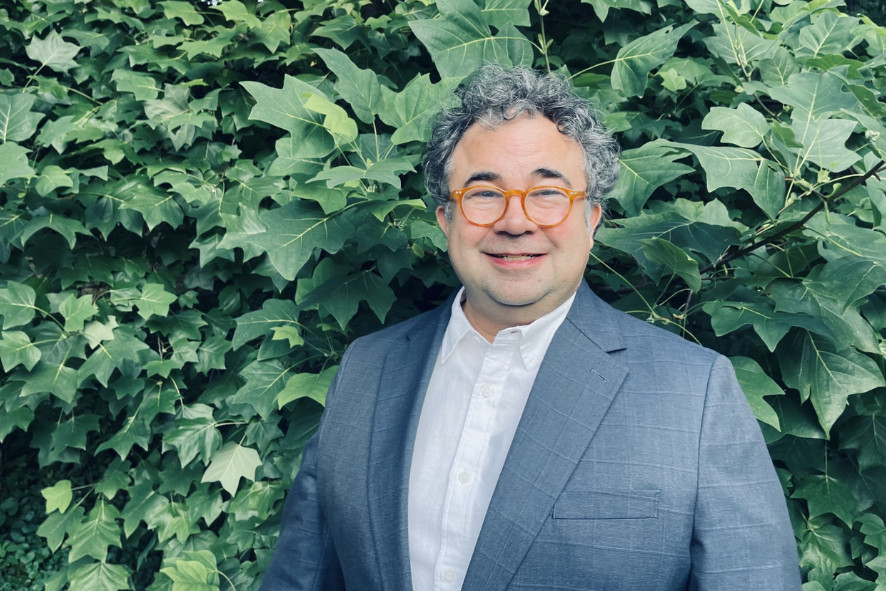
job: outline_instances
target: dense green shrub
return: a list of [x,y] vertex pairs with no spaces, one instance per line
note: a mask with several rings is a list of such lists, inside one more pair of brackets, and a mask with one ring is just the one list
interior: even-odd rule
[[[0,365],[0,428],[4,498],[46,501],[29,521],[7,501],[0,504],[0,566],[39,533],[47,548],[33,551],[27,563],[43,565],[47,589],[254,590],[274,546],[280,506],[343,350],[353,338],[436,305],[455,284],[416,169],[431,118],[465,75],[484,60],[561,70],[599,107],[624,146],[623,171],[587,275],[596,290],[616,306],[726,353],[732,360],[768,439],[788,497],[808,590],[875,590],[886,586],[886,381],[886,239],[884,235],[886,128],[886,28],[839,1],[723,0],[403,0],[327,0],[197,3],[176,0],[8,0],[0,10]],[[10,497],[11,477],[32,470],[27,490]]]

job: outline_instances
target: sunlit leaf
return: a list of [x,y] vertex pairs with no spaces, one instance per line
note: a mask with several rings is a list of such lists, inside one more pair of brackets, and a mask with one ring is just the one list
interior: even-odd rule
[[20,142],[28,139],[35,133],[38,123],[44,118],[44,114],[30,111],[36,99],[34,94],[0,94],[0,141],[5,142],[9,141]]
[[47,35],[45,39],[41,39],[35,36],[25,50],[28,57],[44,66],[56,71],[65,72],[77,66],[77,62],[73,59],[82,48],[78,45],[64,41],[59,33],[53,30]]
[[254,480],[257,467],[262,463],[258,454],[254,449],[242,446],[234,442],[229,442],[213,453],[210,464],[204,473],[201,482],[220,482],[223,488],[232,495],[236,493],[240,479]]
[[338,369],[338,365],[324,369],[320,374],[305,373],[295,374],[288,378],[284,388],[277,395],[276,402],[278,407],[281,408],[290,402],[303,398],[310,398],[325,406],[326,395],[333,378]]

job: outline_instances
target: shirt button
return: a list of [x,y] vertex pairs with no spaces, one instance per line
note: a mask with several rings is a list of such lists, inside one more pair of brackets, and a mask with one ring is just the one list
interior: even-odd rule
[[460,483],[464,484],[468,483],[471,479],[471,474],[468,472],[463,470],[458,473],[458,479]]
[[454,582],[456,578],[456,573],[454,569],[449,568],[444,571],[444,578],[446,582]]
[[483,398],[487,398],[491,397],[494,393],[494,388],[488,385],[483,385],[485,386],[482,386],[480,391]]

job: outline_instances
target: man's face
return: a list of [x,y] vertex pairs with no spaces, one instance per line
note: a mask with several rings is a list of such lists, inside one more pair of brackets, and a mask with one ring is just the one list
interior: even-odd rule
[[[585,220],[585,202],[577,199],[567,218],[556,227],[540,228],[525,217],[518,195],[513,196],[503,218],[490,227],[473,226],[463,216],[456,205],[452,204],[452,220],[447,220],[443,206],[437,208],[437,218],[447,238],[449,255],[454,268],[466,291],[465,313],[475,328],[490,341],[500,329],[529,323],[551,311],[574,293],[583,277],[593,239],[593,231],[601,217],[600,205],[593,207],[589,225]],[[523,190],[542,185],[553,185],[586,191],[582,149],[576,142],[559,132],[555,124],[545,117],[524,115],[491,129],[475,124],[469,128],[453,152],[449,186],[451,190],[479,184],[496,186],[506,190],[518,189]]]

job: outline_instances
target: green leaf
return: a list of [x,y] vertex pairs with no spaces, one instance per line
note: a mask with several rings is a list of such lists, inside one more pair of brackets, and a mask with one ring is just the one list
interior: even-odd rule
[[[701,278],[698,268],[698,262],[684,252],[681,248],[666,240],[659,238],[651,238],[638,241],[646,258],[653,263],[659,263],[684,280],[692,291],[697,292],[701,289]],[[659,273],[655,273],[653,278],[660,279]]]
[[749,190],[754,201],[767,215],[771,219],[775,219],[785,205],[786,194],[785,175],[782,169],[769,160],[762,160],[759,165],[753,186]]
[[804,27],[800,30],[798,37],[799,44],[798,55],[816,57],[821,55],[840,54],[851,51],[854,46],[862,40],[855,35],[854,30],[858,24],[857,19],[830,11],[820,11],[815,14],[812,25]]
[[318,374],[308,373],[301,373],[293,375],[288,379],[284,388],[277,394],[276,401],[278,408],[281,408],[290,402],[303,398],[309,398],[325,406],[326,394],[339,366],[334,366],[325,369]]
[[[856,450],[858,459],[859,467],[862,471],[886,464],[886,417],[875,414],[870,416],[865,415],[853,417],[847,421],[841,430],[841,447]],[[886,553],[886,546],[880,550]]]
[[192,3],[183,1],[162,1],[158,3],[163,7],[163,12],[166,17],[170,19],[179,18],[186,25],[201,25],[204,21],[203,16],[196,11]]
[[124,521],[123,526],[124,535],[128,538],[135,532],[140,521],[151,526],[158,522],[158,516],[169,504],[169,500],[155,491],[150,481],[144,479],[137,482],[129,491],[129,500],[123,510]]
[[[39,195],[46,196],[59,188],[74,186],[74,181],[63,168],[53,165],[49,165],[44,168],[38,177],[35,187]],[[84,228],[83,233],[87,233]],[[83,224],[80,224],[81,229]]]
[[[169,503],[156,515],[157,521],[156,527],[158,541],[163,542],[169,540],[174,537],[179,544],[183,544],[193,535],[199,533],[199,527],[183,503]],[[186,481],[188,486],[195,480],[189,475]]]
[[309,110],[323,115],[323,125],[326,131],[333,135],[336,141],[336,145],[340,146],[348,144],[352,142],[357,138],[358,132],[356,123],[348,117],[346,111],[326,98],[317,94],[310,94],[304,102],[304,107]]
[[741,103],[734,109],[719,107],[713,107],[702,122],[702,129],[718,130],[723,132],[722,141],[746,148],[754,148],[763,142],[769,129],[768,124],[764,116],[752,107],[745,103]]
[[[188,560],[180,557],[174,561],[173,566],[161,568],[160,572],[173,580],[172,591],[219,591],[219,579],[218,570],[214,558],[210,552],[203,550],[198,553],[206,555],[197,560]],[[192,556],[198,552],[188,552]],[[211,564],[206,563],[211,560]]]
[[213,453],[210,465],[201,478],[201,482],[211,482],[216,481],[220,482],[223,488],[232,495],[236,494],[240,479],[255,480],[255,470],[263,463],[258,454],[254,449],[242,446],[232,441]]
[[694,154],[705,171],[707,190],[712,192],[720,188],[727,187],[751,191],[755,185],[758,171],[758,163],[763,159],[755,152],[747,149],[715,146],[704,146],[691,144],[656,141],[657,145],[671,146],[684,149]]
[[317,249],[330,253],[336,253],[355,230],[345,217],[337,214],[327,215],[312,204],[294,201],[280,208],[264,212],[261,216],[261,220],[266,226],[266,230],[248,239],[265,250],[274,269],[284,278],[289,281],[294,280],[296,275]]
[[643,14],[649,15],[652,11],[651,4],[648,0],[582,0],[582,3],[589,4],[593,7],[595,13],[601,22],[605,22],[608,17],[611,8],[626,9],[634,10]]
[[608,197],[617,200],[629,216],[637,215],[655,189],[694,170],[690,167],[674,161],[684,156],[681,152],[672,149],[647,143],[639,148],[626,150],[621,154],[620,161],[621,167],[617,184]]
[[37,96],[31,94],[21,93],[17,94],[0,94],[0,142],[21,142],[27,140],[35,133],[38,123],[44,116],[44,114],[30,111]]
[[126,569],[122,565],[110,564],[103,560],[99,562],[90,563],[80,567],[73,571],[70,576],[71,589],[87,589],[91,591],[115,591],[132,589],[129,583],[129,576]]
[[42,230],[47,229],[56,232],[65,238],[72,249],[76,246],[77,234],[86,235],[90,235],[79,220],[72,219],[50,213],[50,214],[36,216],[25,224],[20,236],[23,245],[27,243],[33,235]]
[[272,414],[278,393],[283,389],[289,370],[284,368],[278,360],[264,361],[258,360],[251,363],[240,372],[240,376],[245,380],[245,384],[241,387],[231,399],[231,403],[248,405],[261,415],[262,419],[266,419]]
[[391,138],[394,145],[401,145],[413,141],[423,142],[429,140],[431,131],[430,123],[442,107],[452,107],[457,101],[452,92],[457,86],[460,78],[449,78],[433,84],[428,75],[417,75],[398,94],[382,86],[382,94],[384,98],[384,108],[379,115],[383,122],[396,129]]
[[67,403],[71,403],[76,396],[80,382],[78,371],[63,364],[56,364],[45,362],[39,364],[29,376],[27,381],[22,387],[22,396],[38,393],[51,393]]
[[88,556],[100,561],[106,560],[109,546],[121,548],[120,533],[120,527],[116,521],[121,517],[119,512],[114,506],[107,503],[100,497],[96,505],[88,514],[86,520],[79,525],[71,534],[69,540],[71,548],[68,561],[73,562],[83,557]]
[[793,121],[818,121],[826,118],[845,109],[852,110],[857,104],[857,100],[849,93],[844,90],[844,84],[837,76],[826,73],[800,72],[790,76],[786,85],[768,90],[773,99],[794,107],[795,111],[792,116]]
[[133,446],[138,446],[146,452],[152,448],[150,444],[153,434],[150,428],[146,423],[144,418],[138,414],[133,414],[126,418],[123,425],[120,430],[111,437],[96,448],[96,454],[109,449],[116,452],[122,461],[130,454]]
[[286,340],[291,348],[298,347],[304,344],[304,337],[301,335],[297,326],[276,326],[272,328],[273,335],[271,340]]
[[504,23],[495,36],[484,22],[480,8],[471,0],[438,0],[436,4],[440,12],[440,18],[409,21],[409,25],[414,34],[427,48],[442,78],[463,77],[484,63],[498,63],[504,65],[531,65],[533,57],[531,43],[516,30],[512,23]]
[[138,300],[135,302],[140,316],[145,319],[149,318],[153,315],[164,317],[168,315],[169,311],[169,305],[177,300],[176,296],[167,292],[162,284],[147,283],[142,289]]
[[290,17],[288,11],[276,11],[266,16],[258,28],[253,29],[252,33],[267,49],[270,53],[276,53],[279,45],[289,45],[291,40],[292,19]]
[[827,525],[811,524],[801,536],[800,543],[800,564],[803,569],[817,569],[823,573],[832,573],[843,567],[853,563],[846,549],[848,545],[844,537],[843,529],[835,525]]
[[34,36],[26,48],[26,53],[28,57],[46,67],[58,72],[66,72],[72,68],[77,67],[77,62],[73,59],[82,48],[78,45],[66,42],[62,38],[54,29],[42,40]]
[[[813,279],[807,279],[803,284],[810,290],[833,299],[841,311],[847,310],[849,306],[868,296],[880,287],[886,284],[886,265],[877,260],[847,256],[825,264],[819,274]],[[852,278],[851,282],[846,280]]]
[[737,330],[741,327],[750,324],[769,350],[774,351],[779,342],[792,328],[799,327],[824,335],[833,334],[822,321],[818,318],[799,313],[778,312],[774,310],[774,303],[762,298],[756,301],[713,300],[703,304],[703,310],[711,316],[711,324],[717,336],[722,336]]
[[3,331],[0,341],[0,362],[2,362],[4,371],[8,373],[19,364],[23,365],[26,370],[31,371],[40,359],[42,355],[40,349],[35,346],[31,341],[30,337],[26,333],[19,331]]
[[777,40],[763,36],[758,32],[742,26],[738,26],[732,22],[722,22],[713,24],[714,36],[705,37],[704,43],[713,55],[722,59],[729,64],[734,64],[746,69],[752,68],[754,64],[773,58],[777,55],[779,44]]
[[826,475],[818,475],[805,478],[792,494],[791,498],[801,498],[807,501],[810,519],[828,513],[833,514],[847,525],[851,527],[860,511],[860,506],[848,486],[833,477]]
[[183,212],[181,206],[176,202],[174,194],[170,192],[162,192],[149,184],[141,177],[132,175],[108,188],[110,192],[120,203],[120,207],[125,210],[131,210],[139,212],[150,230],[165,222],[174,227],[179,226],[183,220]]
[[765,401],[764,396],[783,395],[784,393],[777,383],[768,376],[756,361],[747,357],[737,356],[730,358],[740,385],[757,419],[771,426],[777,430],[781,430],[779,419],[774,409]]
[[52,513],[41,523],[36,532],[39,536],[46,538],[47,546],[54,552],[58,550],[62,543],[66,535],[71,535],[74,531],[81,523],[85,513],[84,509],[79,506],[74,506],[70,511],[64,512],[56,512]]
[[0,144],[0,185],[6,184],[9,180],[17,178],[26,178],[35,174],[34,169],[29,165],[27,156],[28,150],[11,141]]
[[222,12],[227,20],[237,23],[241,22],[245,23],[247,27],[251,29],[260,26],[261,22],[245,5],[237,0],[226,0],[217,5],[217,9]]
[[[111,80],[116,83],[118,91],[132,93],[138,101],[147,101],[157,99],[160,93],[160,89],[157,85],[155,80],[151,75],[124,69],[116,69],[111,76]],[[185,2],[161,2],[162,5],[177,4],[181,4],[190,7],[193,12],[193,7],[189,4]]]
[[67,478],[59,481],[53,486],[44,488],[40,491],[42,496],[46,499],[46,513],[49,514],[57,510],[61,513],[64,513],[70,505],[73,497],[72,492],[71,483]]
[[213,452],[221,446],[222,437],[217,428],[217,422],[214,418],[212,408],[201,403],[182,407],[183,418],[178,418],[173,427],[163,435],[163,452],[173,448],[177,450],[180,464],[184,469],[195,457],[199,457],[202,462],[208,463]]
[[805,331],[800,331],[780,349],[779,357],[783,378],[787,384],[800,392],[803,400],[811,399],[822,427],[827,434],[847,406],[849,395],[866,392],[878,387],[886,386],[882,372],[872,359],[850,348],[839,347],[830,340]]
[[236,319],[237,326],[232,339],[233,349],[238,349],[247,342],[257,338],[267,336],[274,328],[290,326],[297,330],[298,324],[297,320],[299,311],[293,301],[289,300],[270,299],[264,303],[261,310],[247,313]]
[[[289,132],[292,136],[312,147],[310,155],[314,157],[322,157],[328,155],[335,147],[334,139],[324,126],[325,117],[320,112],[308,109],[305,104],[311,96],[316,96],[328,100],[318,89],[296,78],[285,75],[283,89],[275,89],[257,82],[241,82],[242,86],[255,98],[256,103],[249,115],[250,119],[264,121]],[[308,153],[302,151],[301,155],[306,158]]]
[[706,204],[678,199],[669,208],[651,213],[643,212],[637,217],[620,219],[616,222],[622,227],[603,227],[597,231],[596,238],[600,243],[629,253],[636,258],[644,268],[650,270],[656,265],[646,258],[639,241],[643,239],[661,238],[688,250],[700,253],[713,263],[731,245],[737,243],[740,226],[730,221],[722,205],[716,201]]
[[366,123],[372,123],[382,107],[382,96],[381,85],[375,72],[371,70],[363,70],[354,65],[347,55],[335,49],[327,49],[315,48],[314,52],[323,60],[325,64],[335,75],[337,79],[334,88],[344,100],[348,102],[359,119]]
[[688,23],[675,29],[669,26],[633,40],[618,51],[611,75],[611,83],[613,88],[628,97],[640,96],[644,94],[647,85],[649,72],[662,64],[673,55],[679,41],[686,32],[693,27],[695,23]]
[[113,339],[102,342],[78,370],[81,381],[93,376],[103,385],[107,386],[109,378],[115,369],[126,367],[128,362],[139,368],[142,357],[149,352],[149,347],[134,334],[134,329],[129,326],[122,326],[113,330]]
[[93,302],[93,297],[90,295],[83,295],[78,298],[72,293],[62,302],[59,308],[59,312],[65,320],[64,330],[67,332],[78,332],[83,330],[86,320],[90,319],[98,312],[98,308]]
[[486,25],[500,28],[509,23],[518,26],[528,27],[531,24],[528,6],[530,4],[529,0],[483,0],[481,10],[483,21]]

